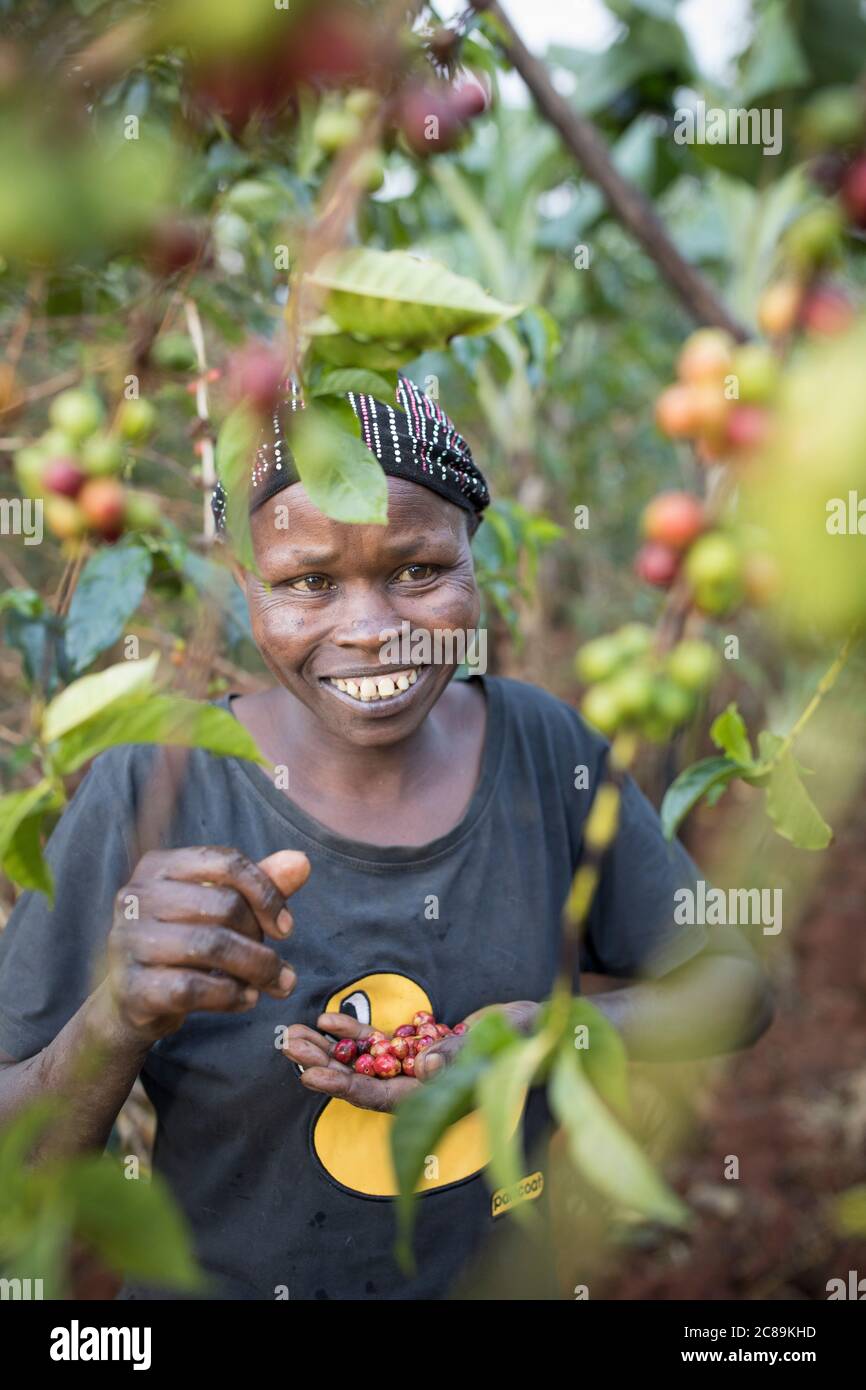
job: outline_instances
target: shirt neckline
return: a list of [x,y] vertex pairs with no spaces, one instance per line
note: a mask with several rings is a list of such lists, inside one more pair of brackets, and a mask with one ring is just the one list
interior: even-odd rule
[[[480,681],[486,701],[487,716],[479,777],[466,810],[458,823],[442,836],[421,845],[379,845],[342,836],[308,814],[284,792],[276,788],[265,770],[257,764],[238,758],[231,759],[254,790],[297,833],[316,846],[341,859],[381,865],[407,865],[428,862],[450,851],[472,832],[493,797],[504,757],[506,709],[499,683],[479,674],[474,674],[467,679]],[[228,692],[214,702],[235,716],[230,703],[238,692]]]

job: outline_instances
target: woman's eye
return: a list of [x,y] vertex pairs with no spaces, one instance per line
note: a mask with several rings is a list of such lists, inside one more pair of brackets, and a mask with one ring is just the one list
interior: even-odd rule
[[290,583],[289,587],[300,592],[316,593],[325,592],[330,586],[330,581],[326,576],[320,575],[310,574]]
[[396,576],[396,580],[404,582],[417,582],[433,577],[437,572],[436,568],[431,565],[419,564],[414,564],[404,567]]

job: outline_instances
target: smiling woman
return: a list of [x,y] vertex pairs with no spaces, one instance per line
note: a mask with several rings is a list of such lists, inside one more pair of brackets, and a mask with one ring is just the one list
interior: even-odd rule
[[[297,1298],[442,1298],[508,1227],[481,1180],[490,1155],[479,1114],[467,1114],[443,1134],[424,1169],[416,1241],[418,1273],[408,1282],[393,1258],[395,1181],[389,1141],[394,1108],[457,1055],[484,1010],[498,1006],[518,1031],[531,1029],[553,986],[561,956],[563,908],[582,850],[587,814],[606,770],[608,746],[569,706],[528,684],[476,674],[457,681],[454,650],[431,641],[423,659],[393,660],[392,636],[476,630],[480,606],[470,542],[489,496],[485,482],[451,421],[403,376],[394,407],[364,395],[349,399],[387,478],[388,524],[350,524],[323,514],[296,475],[277,413],[274,438],[254,460],[248,501],[255,568],[236,565],[257,645],[275,680],[270,690],[220,701],[252,734],[271,767],[192,750],[180,778],[170,756],[140,744],[112,749],[97,759],[47,848],[58,891],[53,914],[41,895],[24,895],[6,930],[0,978],[0,1101],[10,1109],[47,1090],[66,1089],[73,1098],[72,1146],[100,1146],[138,1073],[158,1113],[155,1160],[187,1214],[210,1285],[204,1296],[271,1299],[280,1288]],[[744,1044],[766,1024],[765,987],[751,951],[734,930],[676,923],[675,893],[696,888],[698,871],[679,846],[665,843],[656,815],[630,779],[624,778],[618,835],[606,857],[583,945],[582,967],[640,983],[598,998],[635,1056],[700,1055]],[[384,1039],[410,1017],[421,1023],[411,1064],[390,1059],[380,1075],[337,1040]],[[550,1120],[543,1092],[535,1090],[525,1108],[520,1141],[541,1202]],[[107,1057],[97,1094],[73,1077],[74,1058],[85,1041]],[[171,823],[156,833],[149,810],[168,782],[173,800]],[[126,1297],[163,1296],[150,1286],[126,1289]],[[519,1104],[505,1118],[515,1130]]]

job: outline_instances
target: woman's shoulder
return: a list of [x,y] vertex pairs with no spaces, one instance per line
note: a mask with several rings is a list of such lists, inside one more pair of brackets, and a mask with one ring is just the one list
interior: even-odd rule
[[525,732],[526,737],[543,739],[546,744],[564,742],[573,750],[576,741],[599,757],[607,747],[606,741],[590,727],[572,705],[538,685],[509,677],[484,676],[485,685],[501,702],[510,720]]

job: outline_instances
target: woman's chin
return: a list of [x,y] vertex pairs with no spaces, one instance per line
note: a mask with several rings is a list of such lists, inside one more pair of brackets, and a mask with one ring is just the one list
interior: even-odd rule
[[449,677],[441,666],[425,665],[399,674],[400,685],[391,677],[348,679],[341,677],[311,678],[303,701],[324,725],[350,743],[364,746],[383,745],[400,741],[415,732],[447,686]]

